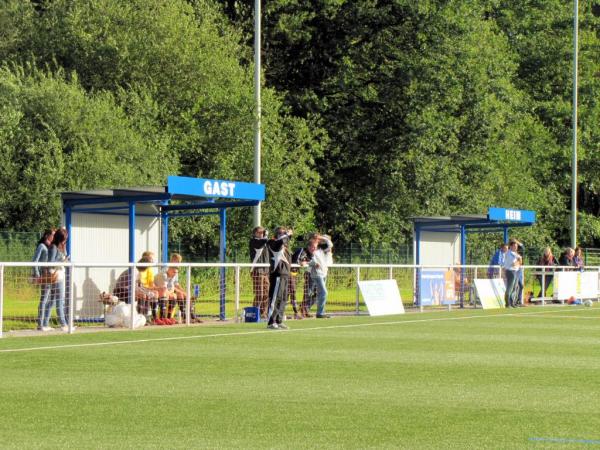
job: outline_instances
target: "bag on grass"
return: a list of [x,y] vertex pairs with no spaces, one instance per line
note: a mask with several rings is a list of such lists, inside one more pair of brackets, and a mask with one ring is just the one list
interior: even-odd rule
[[35,277],[31,280],[36,284],[53,284],[57,282],[59,278],[59,274],[58,271],[46,271],[42,276],[35,278]]

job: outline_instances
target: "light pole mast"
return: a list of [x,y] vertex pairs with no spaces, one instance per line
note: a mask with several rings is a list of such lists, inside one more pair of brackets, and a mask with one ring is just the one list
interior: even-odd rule
[[578,0],[574,0],[573,42],[573,104],[572,109],[573,113],[572,120],[572,178],[571,201],[571,245],[573,249],[577,246],[577,165],[578,159],[577,155],[578,133],[578,114],[577,110],[578,102]]
[[[254,183],[261,183],[261,117],[262,113],[261,96],[261,0],[255,0],[254,13],[254,76],[255,100],[255,123],[254,146]],[[254,207],[253,223],[255,227],[261,225],[261,203]]]

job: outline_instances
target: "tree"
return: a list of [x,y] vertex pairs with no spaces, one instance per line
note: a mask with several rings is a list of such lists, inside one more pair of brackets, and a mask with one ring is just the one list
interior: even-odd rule
[[[168,143],[170,160],[167,167],[178,168],[181,175],[252,181],[254,109],[251,68],[239,63],[246,51],[237,43],[239,34],[226,23],[218,8],[209,1],[135,0],[124,2],[109,0],[93,0],[86,2],[56,1],[46,2],[33,16],[33,32],[27,48],[17,52],[6,51],[1,57],[5,60],[21,62],[25,54],[31,56],[37,68],[47,68],[52,73],[59,70],[75,74],[80,85],[91,95],[112,96],[126,116],[145,117],[138,109],[153,105],[153,121],[145,122],[144,135],[147,139]],[[312,229],[313,206],[318,177],[312,170],[314,158],[321,152],[321,133],[312,122],[292,117],[275,92],[266,90],[264,94],[264,181],[267,186],[268,198],[264,205],[265,226],[275,226],[280,220],[295,218],[303,230]],[[205,219],[182,221],[174,227],[174,237],[193,234],[197,245],[215,241],[214,221]],[[250,211],[243,214],[231,214],[229,242],[246,241],[250,228]],[[164,184],[166,172],[162,169],[153,176],[153,184]]]
[[[523,55],[514,43],[514,35],[501,23],[504,7],[521,20],[535,23],[537,17],[522,2],[509,7],[508,2],[491,1],[354,1],[315,0],[308,2],[283,1],[267,2],[264,18],[266,81],[284,92],[294,112],[306,117],[317,114],[331,141],[318,165],[322,181],[317,218],[343,240],[402,242],[411,233],[409,216],[482,212],[490,205],[537,209],[544,225],[535,230],[540,240],[557,238],[564,223],[565,193],[559,182],[547,181],[547,175],[564,156],[560,140],[547,129],[547,122],[537,112],[536,95],[521,82]],[[245,24],[246,36],[251,36],[250,1],[228,1],[226,9],[234,21]],[[561,38],[545,42],[550,47],[565,44]],[[552,80],[559,80],[557,71],[550,71]],[[512,28],[519,20],[507,20]]]
[[[519,56],[517,85],[532,98],[532,111],[554,138],[561,151],[545,155],[550,161],[545,172],[546,183],[555,187],[563,195],[561,217],[555,217],[555,236],[565,244],[570,242],[568,217],[570,209],[571,184],[572,112],[573,2],[552,1],[541,2],[519,2],[501,1],[493,2],[490,9],[497,23],[509,40],[510,45]],[[600,240],[600,223],[596,217],[600,214],[599,171],[599,137],[596,125],[600,114],[597,99],[600,92],[599,67],[600,49],[598,38],[600,30],[600,4],[596,1],[580,1],[579,34],[579,198],[580,218],[579,241],[586,245],[596,246]]]
[[[57,225],[61,214],[58,192],[107,187],[113,187],[125,178],[135,185],[147,185],[157,176],[162,177],[174,170],[177,163],[169,147],[168,137],[155,133],[148,134],[146,130],[156,128],[157,107],[150,99],[137,96],[137,109],[126,112],[109,92],[88,94],[79,85],[76,76],[68,77],[61,71],[51,74],[29,66],[14,66],[0,69],[0,102],[3,106],[0,124],[0,146],[5,162],[0,170],[0,188],[4,194],[0,198],[0,227],[17,230],[32,230]],[[148,160],[147,154],[154,154],[154,158]]]

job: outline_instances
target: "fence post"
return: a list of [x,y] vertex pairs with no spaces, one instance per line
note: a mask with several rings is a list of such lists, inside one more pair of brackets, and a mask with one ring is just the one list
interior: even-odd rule
[[129,291],[130,305],[130,318],[131,316],[130,325],[130,329],[134,331],[134,319],[136,316],[137,311],[136,310],[136,285],[135,276],[134,272],[135,268],[134,266],[129,266],[128,271],[129,269],[129,287],[130,293]]
[[240,267],[236,265],[235,270],[235,323],[238,323],[240,320],[239,310],[240,304]]
[[67,270],[67,276],[69,291],[69,296],[68,300],[69,304],[68,327],[68,333],[72,334],[73,332],[74,312],[75,314],[74,305],[74,289],[73,274],[74,276],[73,264],[71,263],[69,267],[64,268],[69,270]]
[[191,303],[191,285],[192,273],[192,269],[189,264],[187,267],[187,271],[186,296],[186,301],[185,310],[186,308],[185,317],[185,322],[186,326],[190,326]]
[[356,267],[356,293],[355,304],[356,310],[355,308],[356,315],[359,315],[360,297],[360,290],[358,282],[360,281],[360,267]]

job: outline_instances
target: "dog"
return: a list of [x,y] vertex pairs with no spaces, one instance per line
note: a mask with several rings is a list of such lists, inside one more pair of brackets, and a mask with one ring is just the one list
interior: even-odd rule
[[100,296],[99,302],[103,303],[104,305],[111,306],[117,305],[119,301],[118,297],[110,294],[103,291],[100,295],[99,298]]

